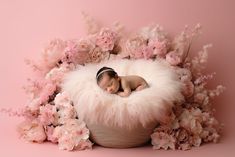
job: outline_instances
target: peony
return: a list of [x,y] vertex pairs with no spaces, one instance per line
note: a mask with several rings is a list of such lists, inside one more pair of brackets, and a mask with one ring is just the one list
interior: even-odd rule
[[52,142],[53,143],[57,143],[58,141],[58,139],[57,138],[53,136],[53,134],[55,127],[53,126],[47,126],[46,125],[45,130],[47,136],[47,140]]
[[113,31],[107,28],[103,28],[97,36],[96,39],[96,45],[101,48],[102,51],[109,51],[113,50],[115,43],[117,40],[117,36],[116,32]]
[[148,47],[143,47],[142,50],[143,55],[144,59],[149,59],[154,57],[154,52],[153,47],[147,46]]
[[175,70],[178,75],[179,75],[179,79],[183,82],[187,81],[191,81],[192,79],[192,75],[190,70],[186,68],[183,68],[175,67]]
[[58,123],[60,124],[64,124],[68,121],[67,120],[71,119],[75,119],[77,115],[75,108],[72,106],[68,106],[70,107],[67,107],[59,109],[59,111],[57,113],[58,119]]
[[59,126],[54,129],[53,136],[54,137],[58,139],[59,148],[61,149],[68,150],[72,150],[79,146],[81,141],[82,142],[87,141],[89,137],[89,131],[86,127],[85,123],[82,121],[75,119],[68,119],[65,124],[61,126]]
[[76,147],[77,150],[81,150],[90,149],[92,148],[93,143],[92,143],[88,140],[81,140],[77,146]]
[[56,90],[56,84],[55,84],[52,82],[48,82],[43,89],[40,94],[39,98],[41,103],[47,102],[49,99],[49,97],[53,95]]
[[41,143],[42,142],[45,140],[46,140],[46,135],[42,124],[41,124],[36,121],[25,121],[19,125],[18,130],[19,133],[22,138],[28,141]]
[[132,52],[132,58],[139,59],[143,58],[146,59],[150,59],[154,57],[153,50],[153,48],[148,46],[142,46],[136,49],[136,50]]
[[180,128],[176,133],[176,135],[175,135],[177,139],[177,142],[180,143],[184,143],[188,141],[189,137],[188,131],[182,128]]
[[130,57],[138,59],[139,58],[143,58],[142,48],[147,46],[147,42],[143,37],[139,36],[135,36],[126,41],[126,46],[125,44],[126,48],[125,46],[127,52],[129,53]]
[[201,124],[202,120],[202,117],[201,112],[198,108],[198,110],[192,110],[190,111],[186,109],[184,109],[184,111],[180,116],[179,118],[180,122],[180,126],[182,127],[190,132],[195,135],[199,135],[202,131],[203,129]]
[[187,98],[192,96],[194,92],[194,84],[190,81],[186,81],[182,82],[184,83],[182,94]]
[[174,137],[163,132],[156,132],[152,134],[151,137],[152,141],[153,149],[158,149],[162,148],[166,150],[169,148],[174,150],[175,149],[175,145],[176,141]]
[[56,117],[57,115],[57,122],[60,124],[64,124],[67,120],[71,119],[75,119],[77,115],[75,108],[74,108],[70,99],[68,93],[64,92],[62,93],[58,93],[55,98],[54,101],[55,106],[58,111]]
[[201,145],[202,141],[202,140],[199,135],[193,135],[195,136],[191,136],[189,140],[192,145],[196,147],[199,147]]
[[89,60],[89,56],[88,52],[90,51],[86,51],[86,46],[84,45],[82,45],[81,41],[79,46],[77,41],[75,41],[72,40],[67,42],[67,47],[65,48],[65,52],[63,57],[62,60],[64,62],[69,63],[80,64],[84,64],[88,62]]
[[52,83],[59,87],[62,82],[63,79],[65,74],[69,71],[73,69],[73,67],[66,63],[63,63],[59,66],[61,67],[56,67],[52,69],[46,74],[45,79],[49,82],[54,82]]
[[158,39],[156,40],[152,40],[147,44],[152,47],[153,47],[154,51],[153,50],[153,54],[158,56],[161,57],[165,57],[165,56],[167,52],[167,42],[166,40],[160,41]]
[[101,49],[102,48],[97,47],[96,48],[89,52],[90,61],[94,63],[98,63],[102,61],[103,60],[105,60],[109,58],[109,52],[105,51],[104,53]]
[[60,109],[63,108],[70,107],[72,102],[71,101],[69,97],[69,94],[66,92],[61,92],[63,93],[58,93],[55,98],[54,101],[56,107]]
[[95,42],[96,41],[93,41],[95,37],[94,36],[90,36],[90,37],[80,39],[77,44],[77,49],[78,47],[79,52],[87,52],[87,53],[94,49],[96,47]]
[[43,63],[45,67],[51,68],[53,67],[60,61],[64,54],[64,51],[66,47],[66,42],[62,40],[58,39],[57,39],[50,41],[50,42],[45,48],[43,51]]
[[46,105],[40,107],[40,113],[39,117],[40,123],[44,125],[48,125],[52,124],[55,120],[56,108],[55,106],[50,104],[46,104]]
[[169,52],[166,56],[166,60],[170,65],[175,66],[181,63],[182,61],[181,57],[174,51]]
[[203,93],[198,93],[194,95],[194,102],[201,104],[202,104],[206,97],[207,96]]

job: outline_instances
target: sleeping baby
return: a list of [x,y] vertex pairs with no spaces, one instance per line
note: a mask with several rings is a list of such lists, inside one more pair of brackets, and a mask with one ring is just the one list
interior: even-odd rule
[[126,97],[130,95],[132,91],[138,91],[143,89],[149,87],[146,81],[141,77],[136,75],[120,76],[111,68],[107,67],[102,67],[97,73],[96,77],[97,83],[101,88],[111,94],[116,94],[122,97]]

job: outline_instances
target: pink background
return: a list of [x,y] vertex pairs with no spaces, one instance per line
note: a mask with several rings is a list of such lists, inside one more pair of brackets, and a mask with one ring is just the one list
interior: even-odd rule
[[92,0],[26,0],[17,1],[11,0],[0,0],[0,43],[1,47],[0,52],[0,72],[1,76],[0,83],[0,107],[9,107],[18,108],[26,102],[26,97],[21,88],[26,82],[26,78],[30,76],[30,70],[24,63],[24,59],[28,58],[36,60],[39,58],[41,50],[47,41],[56,38],[68,39],[77,38],[85,35],[85,30],[82,20],[81,11],[85,11],[107,26],[111,25],[113,21],[119,21],[127,27],[128,31],[137,31],[141,26],[145,26],[154,22],[163,26],[171,35],[180,32],[186,23],[192,27],[199,22],[203,27],[203,34],[192,47],[193,53],[196,53],[204,44],[213,43],[214,46],[210,50],[207,72],[214,72],[218,73],[209,86],[212,88],[219,84],[224,84],[228,89],[214,101],[214,105],[217,110],[217,118],[225,124],[224,135],[219,144],[207,144],[189,151],[153,151],[151,146],[131,149],[109,149],[96,146],[93,151],[72,152],[60,151],[56,145],[48,144],[30,144],[18,139],[15,129],[16,125],[22,120],[15,118],[9,118],[8,116],[0,114],[1,133],[0,134],[0,156],[41,156],[88,156],[128,156],[132,155],[139,156],[153,156],[158,155],[173,156],[221,156],[235,156],[235,136],[234,138],[235,125],[234,121],[235,115],[234,96],[232,95],[235,91],[234,76],[234,61],[235,56],[234,51],[235,20],[234,15],[235,0],[180,0],[176,1],[170,0],[101,0],[98,1]]

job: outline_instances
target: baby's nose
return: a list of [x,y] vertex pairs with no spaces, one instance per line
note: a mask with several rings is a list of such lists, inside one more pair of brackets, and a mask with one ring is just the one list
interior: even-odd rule
[[113,90],[112,88],[107,88],[107,90],[110,94]]

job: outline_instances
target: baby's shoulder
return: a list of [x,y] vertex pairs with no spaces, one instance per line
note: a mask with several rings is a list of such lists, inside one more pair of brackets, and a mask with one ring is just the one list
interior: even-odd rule
[[123,82],[130,82],[128,83],[133,82],[137,82],[145,80],[141,77],[137,75],[127,75],[129,76],[125,76],[121,79],[123,79]]

